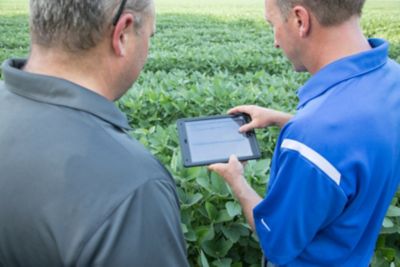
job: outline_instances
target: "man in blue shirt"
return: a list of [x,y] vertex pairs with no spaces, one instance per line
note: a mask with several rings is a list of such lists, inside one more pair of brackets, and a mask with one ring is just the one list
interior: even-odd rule
[[231,109],[229,113],[244,112],[251,115],[253,121],[242,127],[241,132],[277,124],[282,128],[273,157],[268,192],[263,200],[249,185],[243,175],[243,168],[235,156],[231,156],[229,164],[212,164],[209,168],[223,176],[240,202],[249,223],[257,233],[265,256],[270,263],[281,266],[368,266],[387,209],[398,187],[400,178],[400,65],[388,58],[388,43],[380,39],[365,39],[359,24],[359,20],[364,1],[360,0],[326,1],[266,0],[266,19],[274,29],[275,47],[283,49],[297,71],[308,71],[314,76],[298,91],[299,103],[296,115],[292,115],[256,106],[241,106]]

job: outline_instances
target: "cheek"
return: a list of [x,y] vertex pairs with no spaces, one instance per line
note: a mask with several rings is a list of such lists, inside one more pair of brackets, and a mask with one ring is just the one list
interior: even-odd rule
[[281,39],[280,30],[278,29],[274,29],[274,45],[276,48],[280,48],[281,46]]
[[146,61],[147,61],[149,49],[149,45],[148,41],[144,41],[141,46],[142,48],[140,52],[141,56],[140,54],[141,64],[142,66],[140,67],[143,67]]
[[150,46],[150,42],[148,39],[146,42],[145,40],[144,49],[145,57],[147,58],[149,52]]
[[275,30],[274,35],[274,46],[277,48],[281,47],[279,46],[279,42],[278,39],[279,39],[277,34]]

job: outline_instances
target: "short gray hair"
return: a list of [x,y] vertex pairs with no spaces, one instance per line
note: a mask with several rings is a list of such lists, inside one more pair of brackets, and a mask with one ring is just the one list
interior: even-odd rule
[[[96,46],[104,37],[107,30],[112,24],[112,18],[117,12],[118,8],[122,0],[30,0],[30,24],[32,43],[47,47],[60,46],[68,51],[73,52],[85,51]],[[152,8],[153,0],[128,0],[124,10],[131,10],[135,12],[135,28],[141,26],[144,15],[150,15]]]
[[301,5],[309,9],[313,13],[320,24],[324,26],[332,26],[340,24],[351,18],[352,16],[356,15],[361,16],[363,5],[364,7],[365,0],[276,0],[277,4],[281,11],[284,18],[288,18],[287,17],[290,11],[295,5]]

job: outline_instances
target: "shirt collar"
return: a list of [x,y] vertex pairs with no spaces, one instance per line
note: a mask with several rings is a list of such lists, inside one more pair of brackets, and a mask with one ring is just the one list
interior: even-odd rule
[[128,130],[131,130],[126,117],[113,103],[102,96],[92,91],[66,80],[49,76],[34,74],[22,71],[21,69],[25,64],[27,60],[17,59],[11,59],[4,62],[2,67],[3,71],[5,85],[8,90],[18,95],[38,101],[71,108],[84,111],[96,116],[120,128]]
[[305,85],[298,90],[299,103],[297,109],[301,108],[311,100],[321,95],[334,86],[339,83],[357,76],[359,76],[376,69],[380,67],[386,63],[388,59],[388,43],[382,39],[368,39],[369,43],[373,49],[367,51],[343,58],[329,64],[323,68],[307,81]]

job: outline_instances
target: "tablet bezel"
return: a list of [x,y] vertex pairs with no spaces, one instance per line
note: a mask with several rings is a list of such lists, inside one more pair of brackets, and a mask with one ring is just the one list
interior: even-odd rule
[[[240,113],[232,115],[220,115],[203,117],[185,118],[177,120],[177,125],[179,142],[181,150],[183,165],[185,167],[203,166],[208,165],[215,163],[227,163],[229,159],[229,154],[227,158],[223,158],[196,162],[192,162],[188,139],[186,128],[185,124],[189,122],[204,121],[208,120],[213,121],[221,119],[243,117],[246,123],[251,121],[251,118],[247,114],[243,113]],[[247,138],[249,139],[250,146],[253,154],[250,156],[238,157],[239,161],[243,161],[255,159],[259,159],[261,156],[259,146],[254,130],[251,130],[246,133]]]

